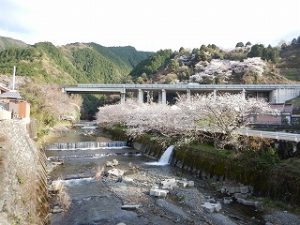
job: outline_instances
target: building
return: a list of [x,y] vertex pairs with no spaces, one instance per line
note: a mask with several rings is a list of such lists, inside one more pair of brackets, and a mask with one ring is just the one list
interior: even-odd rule
[[293,105],[291,104],[273,104],[272,103],[271,108],[277,110],[278,113],[274,114],[263,114],[255,115],[254,122],[254,124],[276,125],[291,125],[292,123]]
[[23,100],[19,92],[18,92],[14,90],[10,90],[0,94],[0,120],[9,119],[20,119],[25,120],[26,124],[30,122],[30,105],[27,101]]

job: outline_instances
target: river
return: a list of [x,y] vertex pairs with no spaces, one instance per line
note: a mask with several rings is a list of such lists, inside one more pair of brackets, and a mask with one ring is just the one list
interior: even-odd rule
[[[77,128],[64,133],[50,140],[46,145],[59,146],[53,143],[80,142],[99,142],[112,143],[100,149],[73,149],[72,144],[68,144],[70,149],[65,145],[61,145],[63,150],[46,150],[46,154],[49,160],[49,184],[53,184],[50,189],[50,203],[52,212],[50,216],[50,224],[55,225],[111,225],[123,223],[128,225],[133,224],[140,225],[149,224],[158,225],[193,224],[265,224],[259,211],[251,207],[247,207],[237,203],[223,204],[223,195],[211,188],[210,181],[200,179],[190,175],[178,168],[170,166],[160,166],[146,165],[145,163],[153,160],[136,150],[122,146],[122,142],[116,143],[100,131],[90,131]],[[161,198],[150,196],[149,191],[154,185],[159,185],[161,181],[174,178],[180,180],[194,181],[194,187],[181,187],[177,186],[170,190],[166,198]],[[200,206],[206,202],[220,203],[222,208],[219,212],[209,213]],[[107,172],[111,170],[120,171],[125,175],[113,175]],[[121,209],[123,205],[136,206],[133,210]],[[108,160],[118,165],[111,167],[104,167]],[[59,184],[57,189],[53,188],[55,184]]]

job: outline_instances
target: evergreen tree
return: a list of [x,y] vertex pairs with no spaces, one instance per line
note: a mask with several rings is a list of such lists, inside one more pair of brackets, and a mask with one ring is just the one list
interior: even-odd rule
[[235,47],[244,47],[244,46],[243,42],[238,42]]

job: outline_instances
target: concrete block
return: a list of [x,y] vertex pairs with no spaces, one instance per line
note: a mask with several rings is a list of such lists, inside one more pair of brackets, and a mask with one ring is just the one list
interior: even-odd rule
[[131,183],[134,182],[134,179],[129,177],[123,177],[123,181]]
[[173,178],[171,179],[167,179],[163,181],[161,181],[162,188],[164,189],[168,189],[172,190],[173,188],[177,187],[177,181]]
[[181,180],[177,180],[178,185],[185,188],[186,187],[194,187],[194,181]]
[[249,197],[251,195],[248,193],[244,194],[240,193],[236,193],[233,195],[235,199],[241,198],[245,199]]
[[261,204],[257,201],[246,199],[240,198],[238,198],[236,199],[238,203],[248,206],[253,206],[257,208],[260,207]]
[[218,202],[219,203],[215,203],[205,202],[202,206],[207,212],[211,213],[215,212],[219,212],[221,209],[222,208],[220,203]]
[[205,203],[201,206],[205,209],[204,210],[210,213],[213,213],[215,209],[215,208],[212,203],[207,203],[209,202]]
[[150,196],[158,197],[162,197],[165,198],[169,192],[170,191],[156,188],[152,188],[151,190],[150,188]]

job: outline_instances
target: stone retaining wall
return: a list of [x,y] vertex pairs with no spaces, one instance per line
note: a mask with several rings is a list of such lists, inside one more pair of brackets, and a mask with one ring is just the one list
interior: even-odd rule
[[47,179],[45,167],[45,162],[46,158],[44,153],[37,149],[28,134],[25,123],[19,121],[12,120],[8,121],[1,121],[0,124],[0,225],[20,224],[46,224],[47,222],[48,209],[47,188]]

